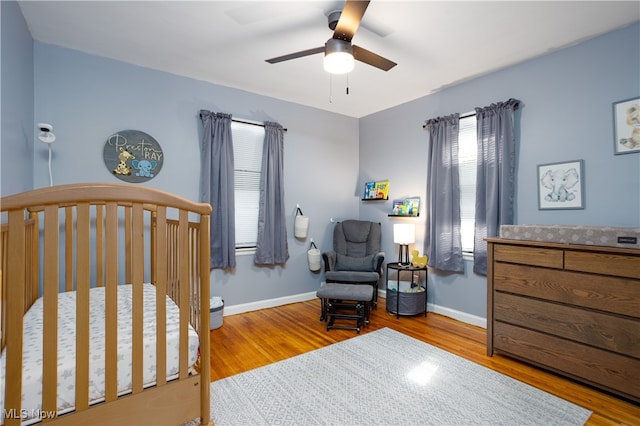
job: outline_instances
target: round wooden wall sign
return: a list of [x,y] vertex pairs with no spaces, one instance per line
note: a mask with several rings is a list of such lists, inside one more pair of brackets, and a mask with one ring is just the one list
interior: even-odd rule
[[105,143],[103,151],[103,159],[108,170],[116,177],[124,181],[132,183],[138,183],[148,181],[154,177],[160,172],[164,159],[162,149],[156,140],[151,136],[144,132],[136,130],[124,130],[109,136]]

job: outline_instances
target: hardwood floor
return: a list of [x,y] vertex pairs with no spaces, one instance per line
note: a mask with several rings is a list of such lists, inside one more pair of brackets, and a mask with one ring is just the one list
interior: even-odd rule
[[[380,299],[378,309],[372,311],[370,325],[360,333],[364,334],[385,327],[393,329],[524,382],[593,411],[586,425],[640,425],[640,406],[546,371],[501,355],[486,356],[485,329],[466,324],[431,312],[426,318],[422,315],[396,318],[385,310],[384,299]],[[278,361],[356,336],[355,331],[343,330],[325,330],[325,323],[319,321],[320,306],[318,299],[257,311],[224,317],[222,327],[211,331],[211,380],[216,380]]]

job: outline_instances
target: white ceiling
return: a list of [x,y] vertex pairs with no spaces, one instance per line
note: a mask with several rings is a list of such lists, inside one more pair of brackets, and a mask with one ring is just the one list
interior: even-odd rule
[[360,117],[422,97],[443,88],[568,46],[640,20],[640,1],[634,1],[469,1],[414,1],[372,0],[352,42],[399,64],[387,73],[359,62],[349,76],[329,76],[322,68],[322,53],[277,64],[268,64],[265,59],[321,46],[332,36],[326,17],[328,12],[342,8],[344,1],[300,1],[19,1],[20,6],[32,35],[35,40],[226,86],[245,90],[354,117]]

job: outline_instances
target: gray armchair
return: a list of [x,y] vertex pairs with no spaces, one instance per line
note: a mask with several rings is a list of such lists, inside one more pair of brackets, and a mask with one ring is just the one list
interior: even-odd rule
[[371,285],[374,291],[373,302],[374,307],[377,306],[378,283],[382,274],[382,267],[384,260],[384,253],[380,251],[381,243],[381,224],[376,222],[356,220],[348,220],[336,223],[333,235],[333,250],[322,254],[325,266],[325,278],[327,283],[366,284]]

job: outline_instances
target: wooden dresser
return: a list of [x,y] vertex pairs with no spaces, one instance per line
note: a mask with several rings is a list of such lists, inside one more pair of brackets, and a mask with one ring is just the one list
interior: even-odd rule
[[640,403],[640,250],[634,249],[489,238],[488,243],[488,265],[487,284],[488,298],[487,321],[487,355],[497,352],[520,359],[636,401]]

